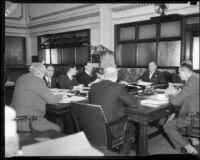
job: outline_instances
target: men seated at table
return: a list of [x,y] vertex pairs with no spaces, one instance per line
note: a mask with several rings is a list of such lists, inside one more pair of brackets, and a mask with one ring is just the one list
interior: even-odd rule
[[[70,64],[67,68],[67,71],[65,75],[60,75],[58,79],[58,82],[59,88],[64,89],[73,89],[75,85],[76,87],[77,85],[79,84],[78,83],[75,76],[77,72],[76,67],[74,66],[70,66]],[[80,86],[81,86],[83,85],[78,85]]]
[[150,63],[149,61],[148,70],[146,71],[139,77],[138,82],[145,81],[145,82],[149,82],[153,83],[152,86],[157,87],[166,87],[167,85],[167,83],[163,75],[160,71],[157,70],[157,64],[153,61],[151,61]]
[[[89,92],[89,102],[92,104],[96,104],[101,105],[108,119],[108,121],[112,121],[120,118],[124,116],[125,115],[124,111],[124,107],[126,106],[135,107],[139,105],[139,100],[134,97],[135,96],[129,94],[126,89],[124,85],[116,83],[118,76],[118,72],[116,68],[113,68],[109,67],[104,69],[104,78],[99,82],[93,84]],[[128,144],[124,144],[121,148],[121,153],[125,154],[129,154],[129,150],[131,145],[131,143],[126,143]],[[112,132],[118,135],[122,128],[121,129],[118,125],[115,129],[114,127]],[[128,127],[128,131],[129,129],[134,135],[134,126],[131,122],[127,127]]]
[[[39,63],[34,63],[29,68],[30,72],[23,75],[18,78],[15,87],[12,100],[11,105],[15,110],[18,116],[24,115],[37,116],[37,121],[36,119],[33,123],[33,128],[37,130],[44,131],[44,130],[53,129],[59,131],[60,131],[60,127],[44,118],[46,111],[46,103],[50,104],[54,104],[59,102],[62,98],[62,96],[60,95],[53,95],[47,87],[43,79],[44,76],[46,72],[46,68],[43,64]],[[17,124],[18,129],[21,130],[29,130],[29,126],[28,121],[24,121]]]
[[86,87],[88,87],[89,84],[94,81],[98,78],[96,73],[93,71],[93,67],[92,63],[88,62],[87,62],[84,67],[84,71],[78,74],[77,77],[77,81],[81,84],[82,84]]
[[[181,63],[181,65],[179,69],[179,74],[182,80],[186,81],[186,82],[183,86],[180,92],[175,88],[171,87],[166,90],[165,94],[169,96],[169,103],[170,103],[175,106],[180,106],[180,108],[178,118],[172,119],[174,120],[170,120],[164,125],[164,129],[167,134],[177,149],[178,148],[186,148],[184,149],[188,152],[187,153],[197,154],[197,150],[179,133],[179,129],[183,127],[185,127],[191,124],[191,118],[186,115],[190,112],[199,112],[199,77],[195,76],[193,72],[192,65],[187,63]],[[193,146],[194,144],[198,140],[196,139],[192,139]]]
[[56,77],[52,76],[54,75],[54,67],[50,65],[46,67],[46,71],[45,75],[43,79],[44,79],[46,84],[48,88],[57,88],[57,82]]

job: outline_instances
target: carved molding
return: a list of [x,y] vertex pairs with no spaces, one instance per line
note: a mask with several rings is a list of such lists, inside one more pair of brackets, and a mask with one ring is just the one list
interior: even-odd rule
[[146,3],[138,3],[136,4],[132,4],[124,6],[117,7],[112,9],[112,12],[115,12],[113,13],[118,12],[125,11],[130,9],[139,8],[152,5],[154,4]]
[[30,7],[28,4],[28,12],[29,10],[28,15],[28,16],[31,21],[34,20],[40,19],[41,18],[48,17],[53,15],[60,14],[66,12],[68,12],[83,8],[88,7],[95,5],[96,4],[84,4],[86,5],[78,6],[74,7],[59,11],[53,12],[39,16],[33,17],[31,17],[30,12]]
[[69,22],[79,20],[88,18],[92,17],[96,17],[100,15],[100,12],[95,12],[87,14],[74,17],[71,17],[64,19],[57,20],[53,21],[40,24],[30,25],[28,25],[28,28],[40,27],[52,25],[56,24]]
[[18,16],[20,17],[5,17],[5,19],[12,20],[16,20],[20,21],[24,16],[23,9],[23,4],[21,4],[21,15]]

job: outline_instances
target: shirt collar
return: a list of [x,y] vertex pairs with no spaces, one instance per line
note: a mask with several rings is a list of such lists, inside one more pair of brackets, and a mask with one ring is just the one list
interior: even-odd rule
[[72,76],[68,73],[67,74],[70,80],[72,80]]

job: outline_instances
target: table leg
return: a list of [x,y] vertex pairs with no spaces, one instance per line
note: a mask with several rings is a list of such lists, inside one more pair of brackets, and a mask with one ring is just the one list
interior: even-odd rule
[[149,155],[148,154],[148,138],[147,129],[147,125],[141,124],[140,124],[139,129],[139,136],[138,149],[137,154],[141,156]]

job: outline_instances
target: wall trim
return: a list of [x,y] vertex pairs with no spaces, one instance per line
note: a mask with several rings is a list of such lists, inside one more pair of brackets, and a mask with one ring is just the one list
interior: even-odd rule
[[21,4],[21,15],[18,17],[5,17],[5,19],[10,20],[16,20],[20,21],[24,16],[23,8],[23,4]]
[[46,17],[53,16],[51,15],[61,14],[62,13],[71,11],[83,8],[88,7],[95,5],[96,4],[85,4],[81,6],[78,6],[66,9],[59,11],[53,12],[39,16],[33,17],[31,17],[30,12],[30,7],[28,4],[28,9],[29,13],[28,11],[28,16],[31,21]]
[[83,19],[92,17],[96,17],[100,15],[100,14],[99,10],[98,12],[95,12],[87,14],[74,17],[71,17],[67,18],[54,21],[50,22],[42,23],[43,24],[28,25],[28,28],[42,27],[51,25],[55,25],[56,24],[69,22]]
[[138,3],[136,4],[132,4],[124,6],[117,7],[112,9],[112,11],[113,13],[118,12],[125,11],[130,9],[139,8],[152,5],[154,4],[146,3]]
[[16,26],[15,24],[15,26],[7,24],[5,24],[5,28],[12,28],[23,29],[27,29],[27,27],[23,26]]

